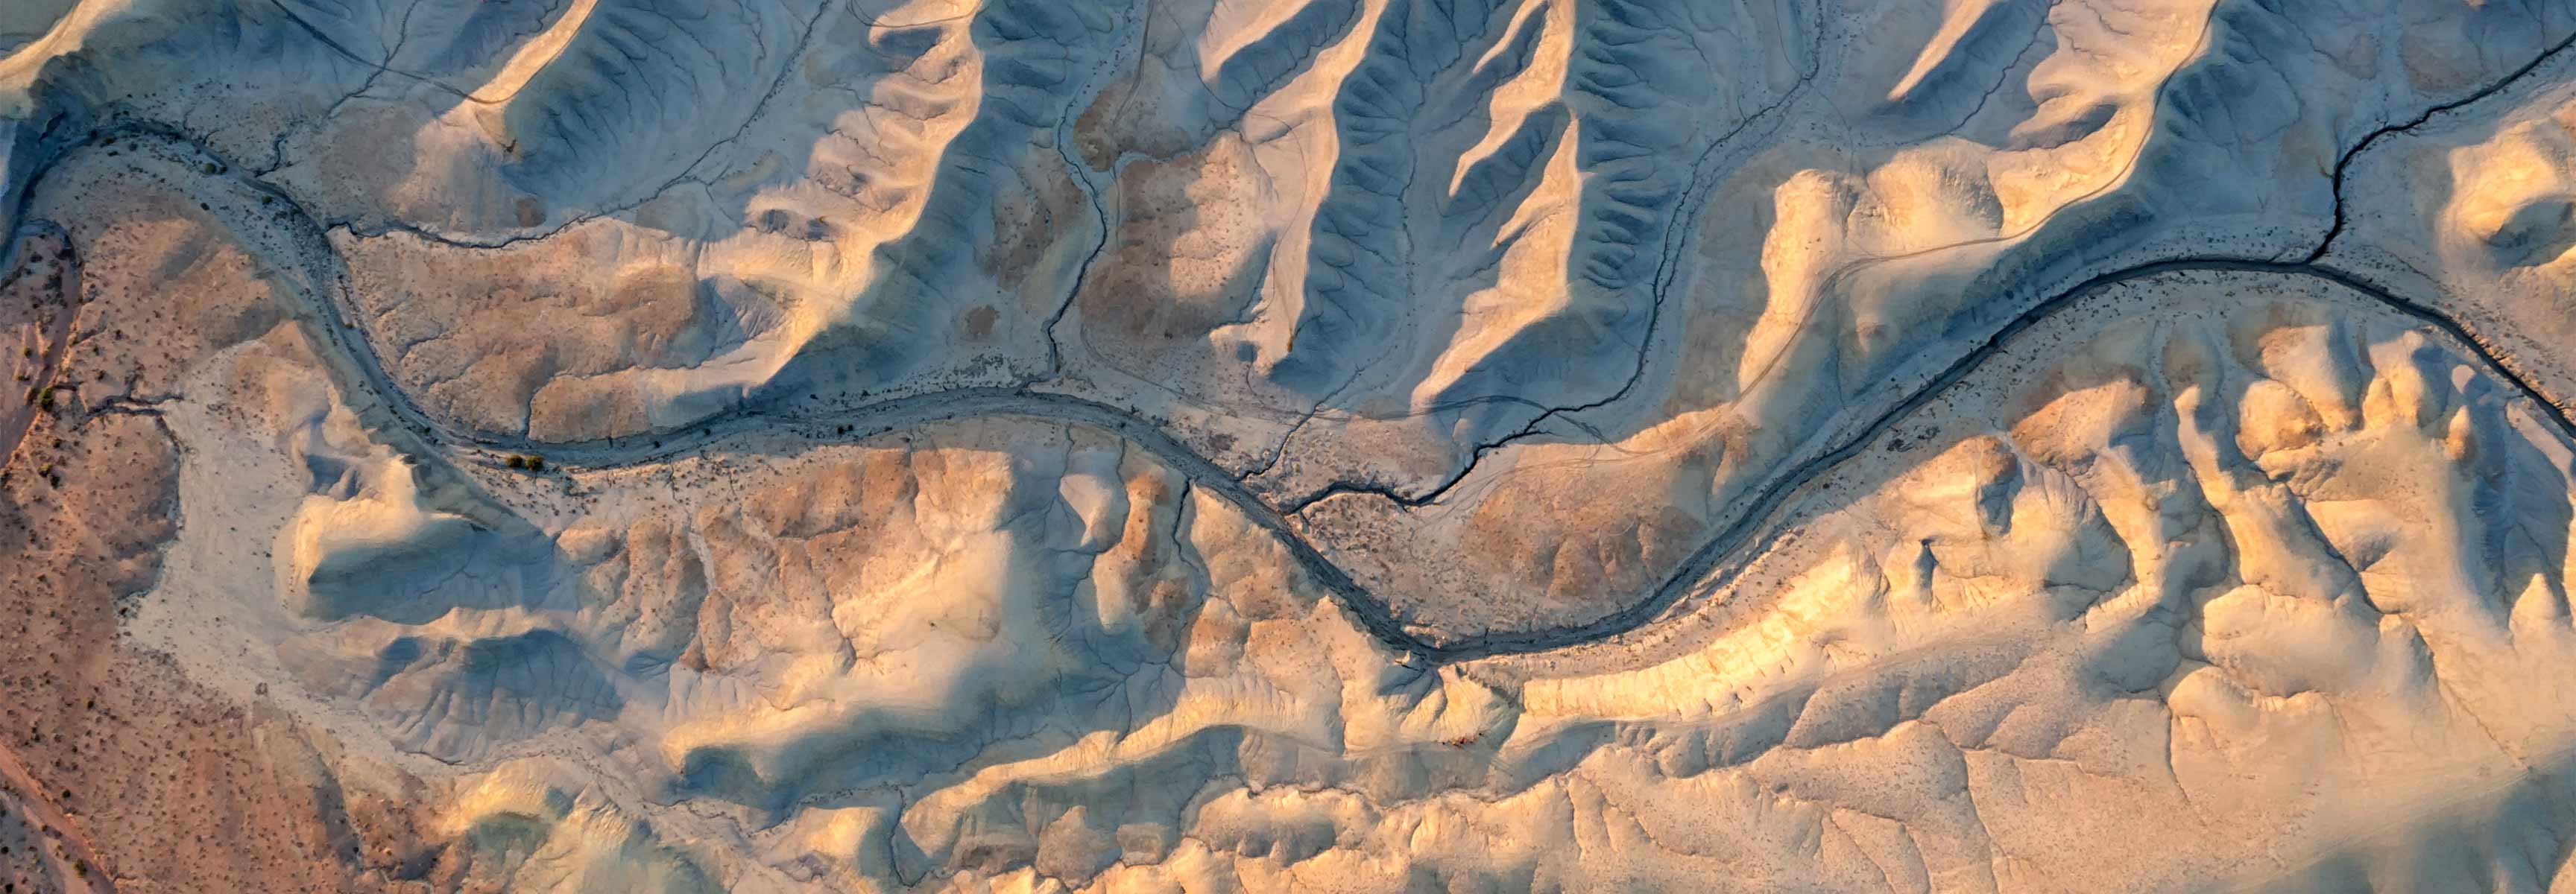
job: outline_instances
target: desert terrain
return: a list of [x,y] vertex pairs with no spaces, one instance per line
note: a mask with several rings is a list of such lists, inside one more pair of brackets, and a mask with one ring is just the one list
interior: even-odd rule
[[0,892],[2576,891],[2576,553],[2576,4],[2561,0],[13,0],[0,8],[0,331],[13,341],[0,436]]

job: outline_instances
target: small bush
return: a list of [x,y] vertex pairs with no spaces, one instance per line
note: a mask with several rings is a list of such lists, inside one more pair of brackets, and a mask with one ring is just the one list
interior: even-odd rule
[[518,455],[511,455],[506,462],[507,466],[512,469],[522,469],[526,468],[526,459]]

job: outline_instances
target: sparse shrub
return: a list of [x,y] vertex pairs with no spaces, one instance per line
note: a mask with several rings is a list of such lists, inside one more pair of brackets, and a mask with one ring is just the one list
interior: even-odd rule
[[526,468],[526,459],[518,455],[510,455],[506,461],[508,467],[515,470]]

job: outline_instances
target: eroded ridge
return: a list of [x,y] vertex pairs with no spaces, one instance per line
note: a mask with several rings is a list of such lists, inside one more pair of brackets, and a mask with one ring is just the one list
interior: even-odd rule
[[[2569,10],[2505,4],[2409,14],[2202,5],[1698,6],[1632,2],[1137,5],[599,2],[398,7],[186,2],[44,7],[0,17],[6,145],[26,394],[7,413],[18,651],[29,726],[0,751],[43,885],[162,885],[195,860],[224,886],[567,890],[963,887],[1543,888],[2076,889],[2234,885],[2540,886],[2559,874],[2564,805],[2565,707],[2519,694],[2564,657],[2570,448],[2564,372],[2535,342],[2558,260]],[[172,740],[203,757],[114,793],[58,783]],[[142,799],[246,805],[239,849]],[[2088,847],[2155,815],[2151,849]]]

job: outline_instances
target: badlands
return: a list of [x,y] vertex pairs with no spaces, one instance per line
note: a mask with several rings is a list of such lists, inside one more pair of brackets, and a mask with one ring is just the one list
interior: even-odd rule
[[0,892],[493,891],[2576,891],[2576,419],[2576,0],[0,0],[0,325],[17,343],[0,424]]

